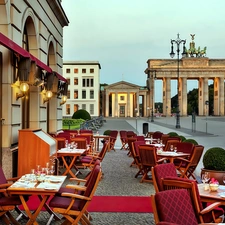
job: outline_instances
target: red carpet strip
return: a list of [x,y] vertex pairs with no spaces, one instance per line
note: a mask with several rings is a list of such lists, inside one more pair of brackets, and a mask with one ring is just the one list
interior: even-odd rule
[[[148,196],[94,196],[90,204],[89,203],[88,211],[91,212],[112,212],[143,213],[152,213],[151,200],[152,199]],[[35,210],[39,204],[40,202],[37,196],[32,196],[29,198],[28,205],[30,209],[31,210]],[[20,209],[23,210],[23,206],[20,206]]]

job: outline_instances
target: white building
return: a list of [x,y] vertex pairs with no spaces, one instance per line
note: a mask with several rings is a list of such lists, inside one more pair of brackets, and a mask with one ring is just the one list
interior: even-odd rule
[[65,105],[64,103],[63,110],[63,117],[70,117],[79,109],[84,109],[89,112],[92,117],[99,116],[99,111],[100,77],[100,71],[101,67],[99,61],[63,61],[63,76],[67,79],[68,85],[68,92],[67,101]]

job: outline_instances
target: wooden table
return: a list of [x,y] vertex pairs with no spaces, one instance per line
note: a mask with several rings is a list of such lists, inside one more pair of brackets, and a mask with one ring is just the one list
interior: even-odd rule
[[178,152],[174,153],[176,152],[164,151],[160,153],[157,153],[157,157],[163,158],[167,158],[170,162],[171,163],[173,163],[175,159],[180,158],[186,158],[190,156],[190,154],[188,153]]
[[[225,206],[225,185],[219,185],[219,187],[217,191],[211,191],[208,189],[209,190],[205,190],[205,185],[203,184],[198,184],[198,188],[201,200],[204,202],[220,202],[224,203]],[[207,183],[206,185],[208,185]]]
[[[93,136],[93,137],[95,141],[95,151],[99,151],[99,140],[101,139],[105,139],[109,141],[109,144],[110,142],[110,136],[108,135],[104,135],[96,134],[94,135]],[[110,143],[108,146],[109,146],[108,149],[109,151],[110,149]]]
[[[51,216],[48,223],[46,224],[50,224],[50,223],[53,218],[53,217],[58,220],[60,219],[51,209],[46,203],[50,196],[52,196],[56,194],[62,185],[66,178],[66,176],[45,176],[45,182],[38,182],[35,180],[29,181],[25,181],[24,178],[26,176],[22,176],[19,180],[12,184],[7,190],[10,195],[19,195],[21,201],[23,206],[26,213],[29,218],[28,222],[25,224],[29,225],[34,224],[34,225],[38,225],[38,223],[36,219],[40,212],[43,206],[51,215]],[[36,210],[32,213],[27,204],[25,200],[25,196],[29,195],[28,196],[32,195],[36,195],[40,198],[40,203]]]
[[[72,176],[70,177],[76,178],[76,176],[72,171],[72,167],[76,166],[75,165],[76,158],[82,155],[86,150],[87,149],[70,149],[64,148],[57,151],[57,156],[58,158],[61,157],[64,165],[66,168],[66,169],[62,175],[67,175],[68,173]],[[72,159],[69,163],[66,159],[66,157],[71,157]],[[76,167],[75,168],[78,170]]]

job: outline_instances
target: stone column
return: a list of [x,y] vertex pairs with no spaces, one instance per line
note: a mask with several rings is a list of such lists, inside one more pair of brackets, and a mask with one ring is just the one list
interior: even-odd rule
[[106,100],[105,103],[105,116],[108,117],[109,117],[109,95],[108,90],[106,90],[106,94],[105,99]]
[[169,78],[163,78],[163,114],[167,116],[170,116],[171,114],[171,87],[170,82],[171,84],[171,79]]
[[180,85],[181,83],[179,93],[181,93],[180,100],[180,115],[183,116],[187,116],[187,79],[186,77],[184,78],[180,78]]
[[199,94],[198,92],[199,96],[199,116],[206,116],[208,112],[208,111],[205,105],[205,101],[208,101],[208,78],[199,78]]
[[115,98],[114,109],[114,115],[115,117],[119,117],[119,113],[118,110],[119,112],[118,99],[118,93],[116,90],[115,94]]
[[129,116],[130,118],[130,92],[127,92],[127,108],[126,106],[127,110],[126,113],[128,118]]

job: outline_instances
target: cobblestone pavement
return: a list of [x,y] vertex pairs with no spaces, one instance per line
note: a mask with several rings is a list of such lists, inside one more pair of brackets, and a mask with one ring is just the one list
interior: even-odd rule
[[[111,151],[107,153],[102,163],[102,167],[104,175],[104,178],[100,182],[96,191],[95,195],[112,195],[119,196],[117,195],[140,196],[150,196],[154,191],[153,185],[150,183],[140,183],[140,177],[136,178],[134,177],[137,172],[137,168],[133,167],[129,167],[133,159],[127,155],[127,151],[123,150],[120,150],[121,144],[120,144],[119,135],[116,144],[116,151]],[[149,213],[91,213],[92,219],[92,225],[149,225],[154,224],[153,214]],[[125,121],[119,121],[116,123],[111,121],[101,128],[100,133],[103,133],[107,129],[114,129],[123,130],[121,129],[133,130],[132,126],[131,126]],[[46,212],[42,212],[38,217],[38,221],[39,225],[46,225],[50,215]],[[59,221],[55,221],[53,220],[50,224],[55,225],[61,224],[63,220]],[[82,174],[79,174],[78,177],[83,177],[88,170],[82,170]],[[19,221],[21,225],[26,224],[26,220],[22,219]],[[0,222],[1,225],[5,223]],[[67,183],[69,182],[67,178]]]

